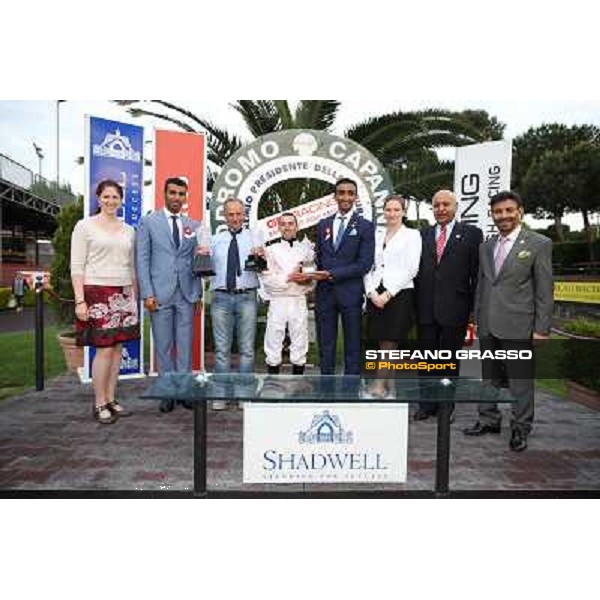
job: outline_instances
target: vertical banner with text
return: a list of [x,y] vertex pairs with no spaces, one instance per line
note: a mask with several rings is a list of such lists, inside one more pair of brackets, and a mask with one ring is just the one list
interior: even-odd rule
[[489,209],[489,201],[492,196],[501,191],[510,189],[512,149],[512,140],[502,140],[460,147],[456,148],[454,189],[458,202],[457,219],[480,227],[486,240],[496,233],[496,228],[491,217]]
[[[164,206],[164,181],[170,177],[180,177],[188,183],[188,203],[183,207],[182,212],[192,219],[199,221],[203,219],[205,214],[206,194],[206,142],[205,135],[201,133],[190,133],[166,130],[155,130],[154,159],[154,175],[155,197],[154,210],[161,210]],[[203,311],[197,311],[194,317],[193,360],[192,364],[194,370],[204,370],[204,318]]]
[[[124,192],[124,200],[118,216],[126,223],[136,228],[141,216],[142,208],[143,164],[143,127],[91,116],[86,116],[85,131],[85,150],[86,180],[84,206],[84,215],[88,217],[96,214],[98,206],[95,191],[99,182],[106,179],[111,179],[122,185]],[[143,376],[143,339],[128,342],[123,345],[120,378]],[[83,375],[82,379],[88,382],[91,378],[91,372],[95,349],[91,347],[86,347]],[[138,303],[138,310],[142,321],[143,315]],[[140,327],[143,333],[143,322]]]

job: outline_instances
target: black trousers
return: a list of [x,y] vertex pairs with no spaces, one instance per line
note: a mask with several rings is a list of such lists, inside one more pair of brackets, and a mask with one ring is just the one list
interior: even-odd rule
[[[419,324],[418,328],[419,346],[421,350],[448,350],[454,352],[463,347],[467,328],[467,324],[459,326],[445,326],[436,322],[429,324]],[[435,400],[439,398],[439,393],[443,392],[445,397],[454,397],[454,386],[449,387],[435,386],[438,391],[433,391],[430,384],[434,378],[439,380],[441,376],[419,370],[419,374],[422,379],[420,409],[432,415],[437,413],[439,405]],[[460,373],[460,362],[456,360],[458,364],[456,376]],[[444,374],[443,378],[456,379],[451,377]],[[450,410],[455,408],[453,402]]]

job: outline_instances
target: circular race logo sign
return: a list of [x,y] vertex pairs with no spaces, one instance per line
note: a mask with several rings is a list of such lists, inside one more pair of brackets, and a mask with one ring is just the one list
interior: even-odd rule
[[[237,151],[222,169],[212,191],[211,211],[212,229],[217,232],[226,228],[223,213],[223,203],[229,198],[234,197],[244,201],[248,224],[252,227],[259,225],[266,233],[266,240],[279,237],[277,222],[280,212],[258,221],[258,207],[263,194],[278,182],[294,179],[315,179],[333,184],[341,178],[346,177],[356,180],[358,196],[356,207],[360,214],[379,225],[383,224],[383,201],[392,191],[391,180],[382,165],[369,151],[352,140],[335,136],[323,131],[313,130],[287,130],[263,136]],[[332,193],[284,211],[296,214],[300,230],[313,226],[320,220],[336,212],[337,206]]]

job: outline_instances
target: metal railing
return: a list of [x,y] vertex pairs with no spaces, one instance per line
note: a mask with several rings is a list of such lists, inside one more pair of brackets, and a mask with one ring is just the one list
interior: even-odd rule
[[51,201],[61,206],[77,201],[76,195],[71,192],[68,188],[57,186],[56,181],[50,181],[9,157],[0,153],[0,178],[33,194],[43,199]]

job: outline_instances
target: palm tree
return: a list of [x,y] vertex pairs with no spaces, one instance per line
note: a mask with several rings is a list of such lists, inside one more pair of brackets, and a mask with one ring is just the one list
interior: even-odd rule
[[[436,149],[465,145],[502,137],[504,126],[484,111],[469,111],[456,112],[439,109],[392,113],[371,118],[350,127],[342,134],[367,148],[388,170],[395,186],[404,193],[428,200],[435,189],[452,186],[453,162],[438,159]],[[301,100],[293,112],[287,100],[238,100],[231,105],[242,117],[251,135],[255,137],[286,129],[313,129],[331,131],[341,103],[334,100]],[[175,124],[186,132],[204,131],[207,136],[209,162],[220,168],[242,145],[241,139],[222,128],[182,107],[166,101],[154,100],[150,101],[115,101],[120,105],[129,107],[128,111],[133,117],[149,116]],[[293,198],[312,199],[327,192],[327,185],[322,182],[293,180],[274,185],[265,199]],[[146,107],[146,103],[161,108],[160,112]],[[209,181],[209,188],[214,181]]]

